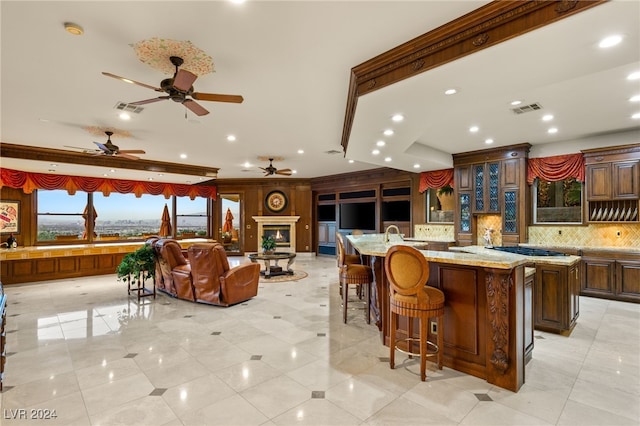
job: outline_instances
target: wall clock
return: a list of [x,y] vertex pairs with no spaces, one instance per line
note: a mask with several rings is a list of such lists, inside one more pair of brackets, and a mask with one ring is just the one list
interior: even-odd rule
[[273,212],[279,212],[285,209],[287,205],[287,200],[286,196],[282,191],[275,190],[268,193],[265,199],[265,204],[268,209]]

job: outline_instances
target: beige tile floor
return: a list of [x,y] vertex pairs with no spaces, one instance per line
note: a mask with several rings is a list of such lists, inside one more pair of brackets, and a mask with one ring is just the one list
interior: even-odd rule
[[[376,327],[365,323],[361,309],[350,312],[348,325],[342,323],[335,259],[300,255],[293,267],[308,272],[308,277],[298,282],[260,284],[258,297],[227,309],[176,300],[163,295],[140,302],[126,294],[125,286],[110,275],[6,287],[8,298],[6,378],[1,398],[1,425],[43,424],[92,425],[576,425],[638,425],[640,421],[640,305],[581,297],[579,323],[569,338],[537,331],[533,359],[526,367],[526,383],[517,394],[488,384],[483,380],[445,368],[440,372],[430,365],[427,382],[419,382],[419,365],[409,359],[390,371]],[[54,411],[56,419],[36,419]]]

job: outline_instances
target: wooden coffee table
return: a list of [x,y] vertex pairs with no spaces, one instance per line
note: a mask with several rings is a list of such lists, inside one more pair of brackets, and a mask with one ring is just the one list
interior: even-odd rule
[[[272,254],[257,253],[249,254],[248,256],[252,263],[256,263],[261,259],[264,263],[266,269],[260,272],[265,278],[269,278],[273,276],[285,275],[293,275],[294,271],[290,268],[296,258],[296,253],[276,252]],[[277,262],[286,258],[288,262],[285,269],[279,266]],[[274,261],[274,266],[270,265],[272,261]]]

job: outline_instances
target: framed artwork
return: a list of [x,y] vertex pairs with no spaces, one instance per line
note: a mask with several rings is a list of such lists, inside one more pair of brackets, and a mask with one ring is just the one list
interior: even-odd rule
[[11,233],[18,234],[20,231],[19,223],[20,205],[20,201],[8,200],[0,200],[0,234],[7,234]]
[[286,196],[282,191],[275,190],[268,193],[265,199],[265,204],[268,209],[273,212],[279,212],[285,209],[287,205],[287,200]]

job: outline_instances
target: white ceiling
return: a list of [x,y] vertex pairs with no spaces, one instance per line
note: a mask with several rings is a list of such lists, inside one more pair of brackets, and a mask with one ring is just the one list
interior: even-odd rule
[[[346,159],[340,144],[351,68],[381,53],[488,3],[484,1],[250,1],[238,6],[228,1],[95,2],[91,1],[1,1],[1,142],[60,149],[69,146],[95,148],[93,141],[105,142],[82,129],[90,125],[131,131],[132,138],[112,139],[122,149],[144,149],[143,159],[220,168],[218,178],[261,178],[259,156],[284,156],[274,166],[298,170],[293,177],[308,178],[386,166],[415,172],[451,167],[451,154],[487,148],[483,139],[493,137],[495,147],[529,141],[533,154],[553,155],[589,147],[640,142],[640,120],[631,120],[632,113],[640,112],[640,103],[629,103],[629,96],[640,94],[640,80],[626,81],[628,73],[640,70],[640,1],[615,1],[595,7],[546,27],[364,96],[359,99]],[[199,102],[212,113],[200,118],[170,100],[146,105],[143,112],[128,122],[120,121],[114,108],[117,102],[133,102],[158,96],[156,92],[103,76],[103,70],[154,86],[168,76],[140,62],[129,44],[154,37],[190,41],[213,57],[217,72],[197,78],[194,91],[243,95],[243,104]],[[194,177],[173,175],[157,177],[148,172],[59,164],[55,173],[143,180],[151,177],[160,181],[185,183]],[[2,167],[45,173],[52,168],[48,162],[2,158]],[[509,102],[515,99],[542,104],[542,110],[519,115],[512,114]],[[625,36],[622,44],[606,51],[596,48],[599,39],[614,32]],[[63,22],[75,22],[86,30],[82,37],[65,33]],[[377,140],[387,141],[379,156],[370,154]],[[392,123],[389,119],[394,112],[406,115],[402,123]],[[556,116],[551,124],[540,121],[544,112]],[[460,93],[447,97],[442,92],[455,86]],[[387,127],[397,132],[389,138],[381,134]],[[477,124],[481,130],[473,136],[467,128]],[[557,135],[546,134],[551,125],[558,127]],[[236,134],[236,142],[227,142],[227,134]]]

